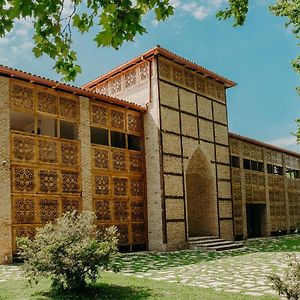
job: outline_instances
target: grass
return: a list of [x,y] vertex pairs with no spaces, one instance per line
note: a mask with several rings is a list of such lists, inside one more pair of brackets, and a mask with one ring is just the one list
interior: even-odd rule
[[[218,292],[211,289],[205,289],[196,287],[177,284],[137,278],[120,274],[114,274],[106,271],[98,282],[89,289],[76,296],[71,294],[56,295],[50,292],[50,281],[44,280],[35,287],[32,288],[28,287],[25,280],[11,280],[0,283],[0,299],[3,300],[64,300],[103,299],[126,300],[144,300],[164,299],[211,300],[253,300],[253,296],[249,296],[224,292]],[[280,299],[277,297],[265,296],[254,298],[260,300]]]
[[246,248],[242,250],[218,252],[190,251],[192,250],[157,253],[151,253],[151,252],[136,254],[122,254],[117,260],[117,264],[126,271],[134,273],[139,272],[144,272],[154,270],[159,270],[167,268],[182,266],[215,260],[221,258],[237,256],[258,252],[300,252],[300,235],[279,236],[279,237],[266,238],[255,240],[251,240],[244,243]]

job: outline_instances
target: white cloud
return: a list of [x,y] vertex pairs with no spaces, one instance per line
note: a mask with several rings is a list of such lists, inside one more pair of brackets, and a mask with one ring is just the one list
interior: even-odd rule
[[14,65],[15,62],[19,60],[25,60],[30,61],[32,58],[32,54],[31,50],[33,46],[32,38],[33,22],[31,18],[24,18],[26,19],[17,20],[14,25],[14,27],[11,32],[6,34],[6,36],[0,39],[0,46],[1,44],[0,53],[0,63],[5,64]]
[[[174,10],[180,11],[180,10],[191,15],[196,19],[200,21],[204,20],[206,18],[211,15],[214,15],[224,4],[228,2],[227,0],[208,0],[192,1],[170,0],[170,4],[176,9]],[[153,24],[154,26],[157,24]]]
[[200,5],[195,2],[191,2],[186,4],[185,4],[181,6],[182,9],[187,12],[192,14],[196,19],[201,21],[202,20],[208,16],[209,12],[209,10],[205,7]]
[[267,143],[269,143],[276,146],[285,148],[298,145],[297,144],[297,138],[294,136],[287,136],[289,137],[285,137],[273,140],[269,142]]

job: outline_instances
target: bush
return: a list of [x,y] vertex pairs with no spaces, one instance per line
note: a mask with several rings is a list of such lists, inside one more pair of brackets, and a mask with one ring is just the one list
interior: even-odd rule
[[285,272],[283,277],[282,278],[276,274],[273,274],[268,277],[271,281],[272,285],[277,292],[281,295],[285,296],[287,299],[292,300],[296,300],[300,299],[300,262],[295,255],[290,255],[290,260],[288,266],[289,267]]
[[89,282],[94,282],[97,278],[101,269],[112,269],[117,272],[116,265],[113,264],[113,259],[117,252],[117,246],[118,242],[117,231],[115,227],[107,228],[103,234],[99,235],[94,225],[95,215],[90,212],[85,212],[78,214],[74,211],[65,214],[53,223],[49,223],[38,230],[35,239],[31,241],[27,238],[22,238],[17,241],[20,256],[24,260],[23,269],[28,278],[30,283],[34,282],[38,283],[39,279],[43,277],[50,277],[52,284],[52,289],[57,291],[66,289],[71,290],[79,290],[85,288]]

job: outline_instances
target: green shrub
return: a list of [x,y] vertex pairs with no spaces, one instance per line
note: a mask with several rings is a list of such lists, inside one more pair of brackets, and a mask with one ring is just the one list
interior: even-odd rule
[[283,276],[281,278],[279,275],[275,274],[270,275],[269,278],[271,281],[272,285],[277,292],[281,295],[285,296],[287,299],[292,300],[296,300],[300,299],[300,262],[295,255],[290,255],[290,260],[288,266],[288,268],[285,272]]
[[99,275],[99,272],[104,269],[112,269],[117,272],[117,268],[113,261],[114,257],[117,253],[118,236],[116,227],[107,228],[105,232],[101,234],[98,233],[94,224],[95,216],[92,212],[85,212],[78,214],[74,211],[65,214],[53,223],[49,223],[38,230],[34,241],[24,238],[17,240],[20,256],[24,260],[23,269],[30,282],[38,283],[39,279],[46,277],[50,278],[52,282],[52,289],[57,291],[66,289],[75,291],[86,287],[89,282],[94,282]]

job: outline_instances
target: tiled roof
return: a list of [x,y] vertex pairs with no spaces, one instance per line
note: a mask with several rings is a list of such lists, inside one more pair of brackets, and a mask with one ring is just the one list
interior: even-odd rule
[[127,62],[119,66],[105,74],[104,74],[82,86],[82,87],[87,88],[91,88],[95,85],[117,74],[142,61],[155,55],[160,55],[167,58],[192,70],[207,77],[214,79],[224,84],[228,88],[232,87],[236,85],[234,82],[207,69],[202,66],[188,60],[178,55],[173,53],[170,51],[159,46],[156,46],[150,50]]
[[30,82],[39,84],[56,89],[68,92],[93,99],[100,100],[109,103],[118,105],[127,108],[129,108],[140,111],[146,111],[146,108],[136,104],[128,101],[115,98],[110,96],[104,95],[94,92],[88,90],[80,87],[76,87],[68,84],[59,82],[26,72],[16,69],[1,65],[0,66],[0,75],[4,75],[10,77],[25,80]]

